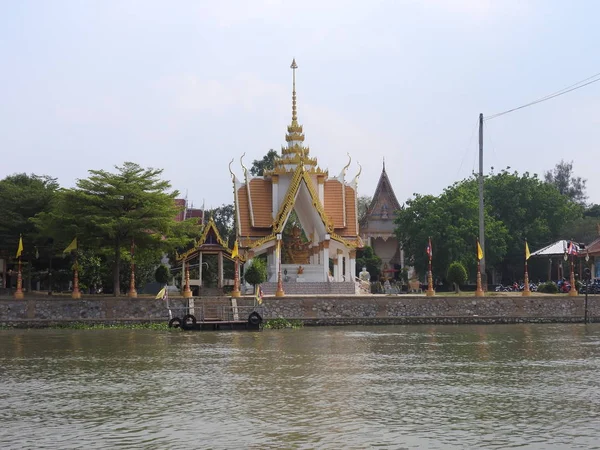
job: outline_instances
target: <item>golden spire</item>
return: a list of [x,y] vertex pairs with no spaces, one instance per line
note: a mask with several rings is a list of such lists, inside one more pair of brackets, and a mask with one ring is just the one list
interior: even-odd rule
[[295,80],[295,72],[298,67],[296,62],[294,58],[290,67],[293,71],[293,83],[292,104],[292,125],[297,125],[297,116],[296,101]]
[[275,168],[271,171],[266,171],[264,175],[293,172],[298,165],[301,164],[312,173],[328,173],[318,168],[316,158],[309,158],[310,149],[303,145],[305,138],[302,125],[298,123],[297,111],[296,86],[296,70],[298,66],[294,58],[290,66],[293,72],[292,107],[292,119],[291,124],[287,126],[287,133],[285,137],[288,146],[282,146],[281,155],[275,162]]
[[302,133],[302,126],[298,124],[297,111],[297,106],[295,85],[296,79],[295,74],[298,67],[296,62],[294,58],[290,67],[293,71],[293,80],[292,103],[292,121],[288,127],[288,133],[286,136],[286,140],[290,148],[296,145],[300,144],[304,141],[304,137]]

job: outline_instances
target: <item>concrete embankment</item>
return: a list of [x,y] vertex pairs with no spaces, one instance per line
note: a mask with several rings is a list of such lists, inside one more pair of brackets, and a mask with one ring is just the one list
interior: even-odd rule
[[[440,295],[433,297],[401,295],[393,296],[376,295],[372,296],[289,296],[282,298],[268,297],[264,298],[264,319],[282,318],[301,320],[307,325],[392,324],[431,324],[549,322],[582,322],[585,316],[584,297],[552,296],[535,295],[531,297],[511,296],[493,296],[481,298],[446,296]],[[165,302],[151,298],[130,298],[90,296],[79,300],[61,297],[52,298],[31,296],[21,300],[8,298],[0,299],[0,326],[39,327],[73,323],[131,323],[168,321],[168,314]],[[589,296],[587,314],[589,321],[600,322],[600,295]],[[196,299],[194,304],[197,308],[204,303],[231,305],[226,298]],[[187,299],[173,298],[170,306],[181,308],[187,304]],[[245,297],[237,300],[238,306],[249,305],[254,301],[251,297]]]

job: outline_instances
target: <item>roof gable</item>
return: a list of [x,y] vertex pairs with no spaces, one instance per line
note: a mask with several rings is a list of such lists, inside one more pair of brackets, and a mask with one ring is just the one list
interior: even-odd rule
[[278,213],[273,223],[273,232],[277,233],[281,232],[295,204],[296,197],[302,183],[304,183],[308,191],[314,207],[328,232],[333,231],[333,226],[324,209],[308,173],[305,169],[303,165],[299,165],[294,172],[287,191]]
[[176,251],[175,259],[178,261],[185,259],[197,252],[204,246],[218,246],[222,248],[223,252],[230,256],[232,251],[228,247],[227,242],[224,241],[221,236],[212,217],[205,226],[200,236],[193,247],[181,254]]
[[367,211],[367,216],[375,216],[382,219],[393,218],[394,211],[401,209],[401,207],[397,199],[386,172],[384,164],[374,195]]

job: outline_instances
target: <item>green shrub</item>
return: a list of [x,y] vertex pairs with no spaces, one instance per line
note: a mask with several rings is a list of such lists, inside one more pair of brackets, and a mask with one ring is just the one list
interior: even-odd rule
[[458,293],[460,285],[465,283],[467,279],[467,273],[465,268],[462,263],[458,262],[454,262],[449,265],[446,277],[449,282],[454,284],[455,288],[455,292]]
[[258,285],[266,281],[267,275],[267,270],[265,261],[261,258],[256,258],[252,260],[250,267],[246,268],[245,272],[244,277],[246,281],[254,286]]
[[559,292],[558,287],[553,281],[546,281],[548,282],[542,283],[538,286],[538,292],[544,293],[555,294]]
[[166,265],[162,264],[156,268],[154,276],[157,282],[161,284],[167,284],[169,280],[171,277],[170,270]]

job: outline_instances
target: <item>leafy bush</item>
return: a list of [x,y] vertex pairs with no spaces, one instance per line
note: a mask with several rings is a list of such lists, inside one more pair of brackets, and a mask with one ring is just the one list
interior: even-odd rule
[[261,258],[256,258],[252,260],[250,267],[246,268],[244,276],[246,281],[254,286],[258,285],[266,281],[267,277],[267,273],[266,262]]
[[163,284],[167,284],[169,280],[171,277],[170,270],[166,265],[162,264],[158,266],[155,272],[155,279],[158,283]]
[[263,327],[265,329],[281,329],[290,328],[295,329],[303,327],[303,322],[299,320],[290,320],[283,318],[277,318],[275,319],[270,319],[266,321]]
[[460,285],[465,283],[467,279],[467,273],[465,268],[462,263],[458,262],[453,262],[449,266],[446,277],[449,282],[454,284],[456,293],[457,292],[458,294]]
[[538,286],[538,292],[544,293],[555,294],[559,292],[558,287],[553,281],[546,281],[548,282],[542,283]]

